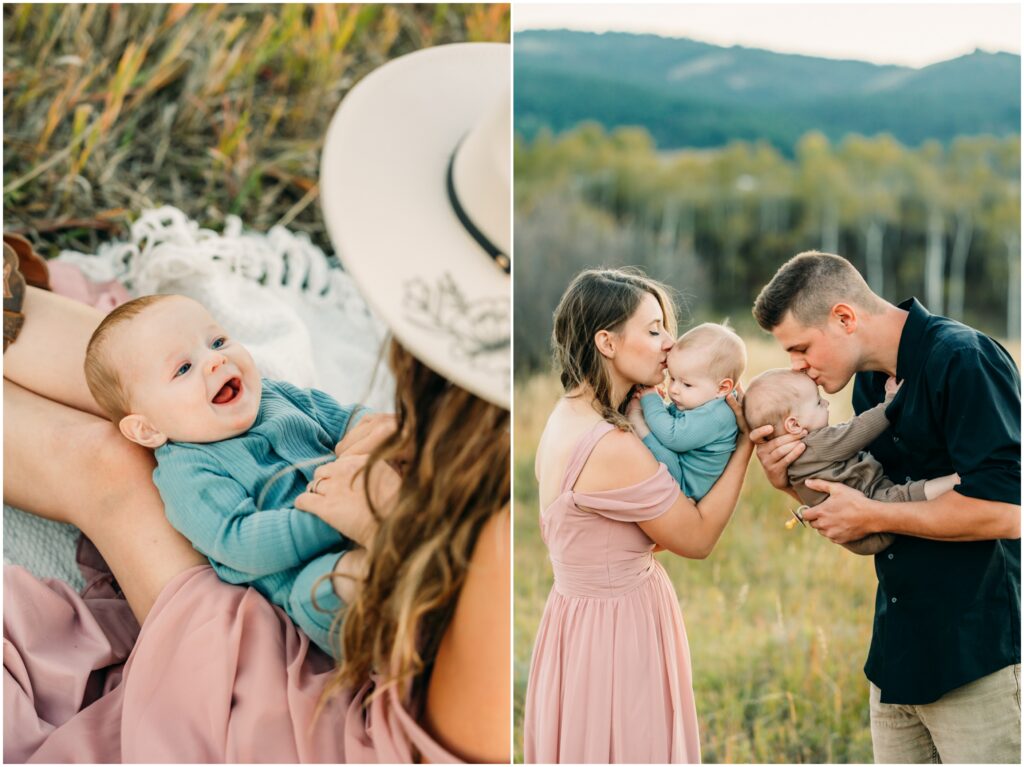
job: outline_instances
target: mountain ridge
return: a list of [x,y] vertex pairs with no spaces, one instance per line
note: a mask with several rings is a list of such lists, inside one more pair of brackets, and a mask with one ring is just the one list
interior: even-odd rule
[[[815,128],[835,140],[846,134],[888,132],[905,143],[916,144],[932,138],[945,142],[965,133],[1020,134],[1020,55],[979,50],[920,68],[777,52],[739,45],[721,46],[689,39],[619,32],[592,33],[563,30],[529,30],[515,34],[515,118],[517,130],[529,139],[544,127],[558,133],[584,120],[595,120],[609,129],[623,125],[642,125],[662,148],[711,147],[735,138],[750,139],[759,137],[752,126],[762,125],[765,138],[789,153],[802,133]],[[672,115],[679,108],[686,109],[686,115]]]

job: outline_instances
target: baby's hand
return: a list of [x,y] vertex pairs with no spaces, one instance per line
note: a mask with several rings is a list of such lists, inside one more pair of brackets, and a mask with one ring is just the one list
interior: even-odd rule
[[886,380],[885,387],[886,396],[890,397],[894,396],[898,391],[902,385],[902,381],[898,382],[895,376],[891,376]]
[[651,393],[655,393],[660,395],[660,391],[656,387],[648,386],[642,386],[644,387],[639,387],[636,393],[636,397],[639,398]]
[[366,578],[368,563],[366,556],[366,548],[355,548],[341,555],[336,563],[332,580],[335,592],[344,604],[350,604],[356,599]]

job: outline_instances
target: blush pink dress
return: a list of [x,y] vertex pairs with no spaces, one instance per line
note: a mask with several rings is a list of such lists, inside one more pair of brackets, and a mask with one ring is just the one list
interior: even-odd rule
[[296,762],[409,763],[416,757],[432,762],[458,761],[417,724],[415,716],[394,691],[369,698],[372,685],[333,697],[316,717],[315,710],[334,663],[295,628],[284,612],[251,588],[225,584],[207,564],[183,571],[164,588],[140,631],[124,600],[102,585],[87,588],[83,598],[60,580],[40,581],[19,566],[4,568],[4,762],[153,762],[157,763]]
[[582,437],[571,456],[557,499],[541,514],[541,530],[554,570],[554,583],[542,617],[534,649],[526,694],[524,729],[526,763],[699,763],[699,735],[692,687],[690,657],[683,621],[671,581],[653,555],[654,543],[636,523],[659,517],[672,506],[681,491],[663,464],[651,478],[630,487],[591,493],[576,492],[572,489],[597,442],[615,427],[603,421]]

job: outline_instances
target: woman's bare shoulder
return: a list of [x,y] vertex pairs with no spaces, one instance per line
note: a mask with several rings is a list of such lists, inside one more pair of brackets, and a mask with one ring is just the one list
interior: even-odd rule
[[511,756],[508,735],[511,693],[508,666],[510,656],[511,524],[510,509],[506,506],[483,525],[473,551],[453,617],[442,640],[429,684],[424,715],[426,729],[447,749],[470,762],[507,762]]
[[615,428],[601,437],[588,458],[575,485],[575,490],[582,492],[596,492],[617,489],[637,484],[651,477],[658,469],[658,462],[634,433]]
[[537,446],[535,457],[535,476],[539,481],[543,481],[543,476],[548,469],[563,463],[579,439],[598,422],[597,413],[581,410],[577,403],[562,398],[549,414]]

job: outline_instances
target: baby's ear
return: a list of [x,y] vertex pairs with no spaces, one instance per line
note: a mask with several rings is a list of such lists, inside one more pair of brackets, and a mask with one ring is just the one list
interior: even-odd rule
[[803,428],[800,424],[795,416],[790,415],[783,421],[783,428],[787,433],[800,435],[803,431]]
[[145,416],[137,414],[129,414],[121,419],[118,425],[121,432],[127,439],[144,447],[155,449],[167,442],[167,436],[157,430]]
[[730,378],[725,378],[720,382],[716,396],[720,396],[727,395],[735,389],[735,382]]

